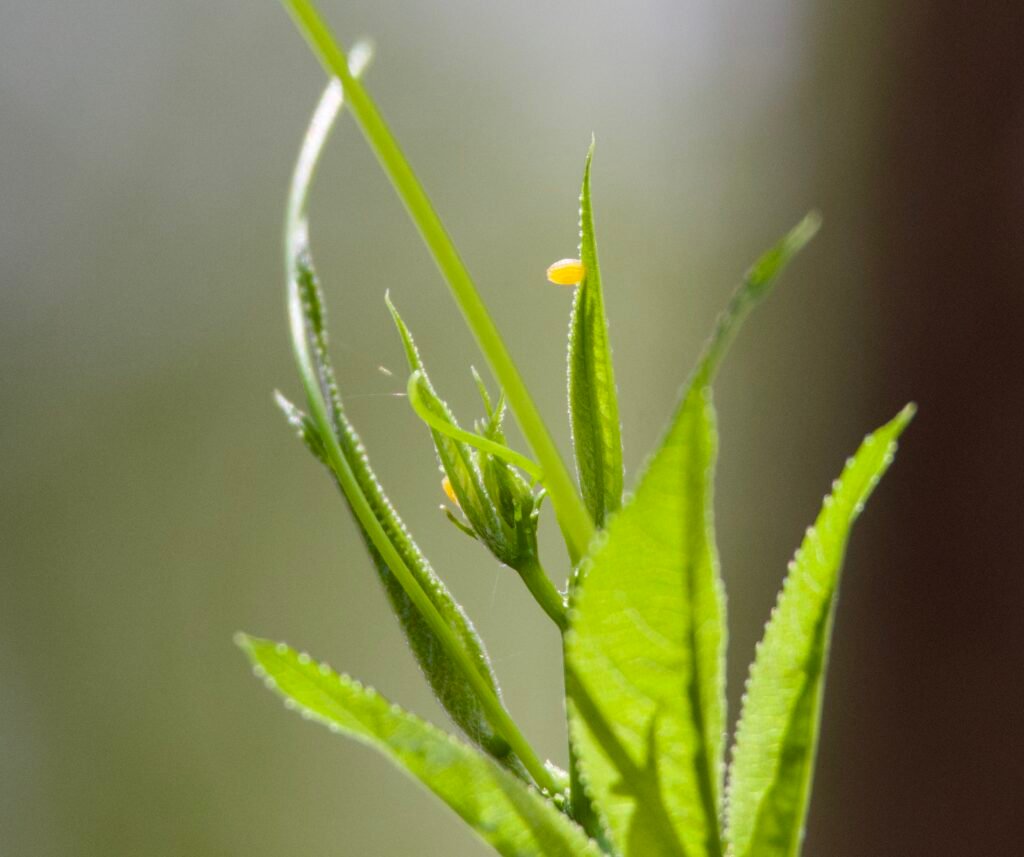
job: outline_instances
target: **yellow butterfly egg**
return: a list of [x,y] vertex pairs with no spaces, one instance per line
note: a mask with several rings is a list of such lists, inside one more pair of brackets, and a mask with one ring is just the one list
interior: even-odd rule
[[443,477],[441,485],[444,492],[449,499],[455,506],[460,508],[460,505],[456,496],[449,478],[446,476]]
[[552,283],[565,286],[575,286],[582,282],[585,275],[585,269],[583,263],[577,259],[562,259],[549,266],[547,270],[547,279]]

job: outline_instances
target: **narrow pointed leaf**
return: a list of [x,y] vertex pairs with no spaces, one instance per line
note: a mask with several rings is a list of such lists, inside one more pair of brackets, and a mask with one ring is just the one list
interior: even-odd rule
[[[581,772],[625,857],[654,857],[683,854],[693,857],[718,857],[722,851],[719,819],[723,762],[725,609],[712,526],[712,482],[717,443],[709,384],[740,322],[769,289],[791,256],[812,235],[817,223],[806,220],[756,264],[724,313],[660,445],[641,476],[631,499],[609,520],[604,537],[597,540],[579,574],[566,644],[569,671],[570,728]],[[646,832],[655,821],[662,831],[655,837]]]
[[[329,427],[318,428],[316,421],[284,401],[284,411],[308,447],[330,470],[341,488],[340,480],[327,460],[326,431],[332,433],[338,449],[354,479],[355,486],[390,546],[465,654],[484,687],[500,701],[500,694],[485,648],[467,616],[451,596],[416,545],[379,484],[360,438],[346,416],[329,357],[325,309],[309,251],[304,205],[319,154],[341,106],[341,91],[336,82],[329,83],[311,122],[296,165],[289,205],[287,237],[289,280],[293,306],[299,310],[292,317],[296,347],[310,362],[316,386],[325,406]],[[414,655],[442,706],[467,736],[512,769],[525,776],[507,741],[495,730],[473,681],[416,603],[405,585],[399,580],[362,522],[359,526],[375,569]],[[353,513],[352,499],[341,489]]]
[[841,566],[850,529],[871,492],[892,461],[899,436],[912,418],[914,406],[908,406],[896,418],[867,437],[833,486],[813,527],[809,529],[792,563],[750,673],[730,769],[728,805],[728,833],[731,855],[738,857],[795,857],[800,854],[818,736],[824,678]]
[[280,644],[239,634],[238,642],[251,659],[258,674],[292,706],[309,718],[376,749],[445,802],[491,847],[506,857],[599,857],[600,852],[578,827],[539,794],[471,747],[389,702],[374,691]]
[[591,165],[594,147],[592,143],[587,155],[580,201],[581,259],[584,266],[584,278],[575,290],[569,333],[568,364],[570,419],[577,472],[584,501],[597,526],[603,527],[607,517],[621,506],[623,487],[622,445],[617,397],[595,238],[591,196]]

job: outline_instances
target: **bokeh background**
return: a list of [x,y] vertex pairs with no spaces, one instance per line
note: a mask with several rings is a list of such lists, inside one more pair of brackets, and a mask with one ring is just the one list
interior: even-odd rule
[[[788,558],[832,479],[864,433],[916,398],[921,408],[894,468],[858,526],[846,567],[806,855],[1018,854],[1024,830],[1024,349],[1024,8],[1020,3],[659,0],[632,3],[325,0],[324,10],[344,41],[370,33],[380,49],[368,82],[448,224],[565,450],[564,341],[569,294],[544,283],[544,266],[575,249],[577,185],[591,131],[598,135],[594,196],[631,475],[655,440],[706,332],[747,264],[812,206],[824,211],[826,227],[742,336],[717,385],[722,437],[716,517],[730,599],[732,708]],[[443,722],[399,636],[339,497],[272,407],[271,389],[298,392],[284,324],[279,238],[287,175],[323,76],[276,3],[42,0],[0,8],[0,854],[39,857],[113,855],[480,855],[486,852],[444,807],[373,754],[289,715],[253,678],[230,638],[237,628],[285,639],[339,665],[420,714]],[[341,122],[312,198],[313,238],[333,314],[334,348],[350,409],[391,497],[487,639],[511,709],[542,751],[565,761],[556,636],[513,576],[443,522],[430,442],[402,398],[401,354],[381,298],[388,287],[416,333],[438,383],[464,417],[476,404],[467,364],[481,362],[418,238],[350,121]]]

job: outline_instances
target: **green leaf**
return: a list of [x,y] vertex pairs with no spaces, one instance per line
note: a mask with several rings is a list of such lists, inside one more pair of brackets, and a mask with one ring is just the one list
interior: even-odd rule
[[597,540],[579,575],[566,643],[571,734],[582,774],[626,857],[686,854],[690,857],[718,857],[722,852],[720,821],[725,720],[724,681],[725,609],[712,524],[712,482],[717,443],[709,385],[734,333],[751,308],[763,297],[794,252],[813,234],[817,221],[806,219],[753,267],[722,317],[661,443],[626,504],[609,521],[603,538]]
[[584,266],[584,280],[576,287],[570,323],[568,364],[570,419],[577,472],[584,501],[597,526],[603,527],[608,516],[621,506],[623,487],[622,445],[617,397],[594,231],[591,197],[591,166],[594,148],[593,142],[587,154],[580,201],[581,259]]
[[[450,595],[412,539],[377,480],[359,436],[347,418],[328,353],[326,311],[310,253],[304,211],[305,200],[320,151],[341,106],[341,91],[335,81],[328,85],[311,122],[296,165],[289,205],[287,236],[290,299],[294,340],[303,374],[309,369],[311,386],[306,389],[312,405],[321,404],[327,425],[321,426],[282,398],[285,411],[309,449],[329,468],[355,516],[375,568],[409,644],[432,689],[447,712],[469,738],[519,774],[526,776],[505,737],[498,734],[479,690],[481,685],[498,702],[501,695],[483,644],[464,612]],[[352,480],[351,493],[342,485],[341,474],[328,453],[332,444]],[[381,550],[388,549],[411,579],[403,583]],[[425,600],[435,613],[433,623],[416,602],[417,597]],[[356,502],[373,517],[365,522],[356,512]],[[453,641],[465,656],[460,664],[452,650]],[[380,544],[374,539],[368,526],[375,526]]]
[[796,857],[801,850],[818,736],[824,678],[841,567],[850,528],[874,488],[893,460],[898,438],[911,419],[915,408],[909,404],[897,417],[866,438],[855,456],[849,460],[790,565],[782,590],[751,669],[730,768],[728,803],[728,834],[731,855],[738,857]]
[[506,857],[599,857],[600,851],[575,824],[536,792],[466,744],[392,704],[372,690],[280,644],[239,634],[236,640],[251,659],[258,674],[293,707],[307,717],[378,750],[440,798],[468,824],[482,840]]
[[[570,690],[572,734],[585,780],[606,817],[614,838],[629,856],[685,854],[695,857],[721,854],[718,831],[718,798],[724,721],[723,684],[724,609],[716,555],[710,533],[710,477],[716,446],[710,398],[704,388],[692,388],[632,498],[608,524],[605,537],[591,554],[583,583],[577,587],[566,654],[579,687]],[[580,689],[584,689],[621,749],[611,750],[608,737],[580,707]],[[655,810],[664,822],[656,835],[644,833]],[[629,843],[644,843],[639,851]]]

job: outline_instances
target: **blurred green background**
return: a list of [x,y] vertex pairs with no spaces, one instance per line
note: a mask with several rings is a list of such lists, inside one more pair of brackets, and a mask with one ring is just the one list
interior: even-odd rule
[[[275,2],[50,2],[6,5],[0,19],[0,854],[20,855],[476,855],[486,853],[446,810],[377,756],[288,714],[253,678],[230,638],[237,629],[287,640],[353,674],[422,716],[444,722],[402,641],[339,497],[272,407],[271,390],[299,393],[286,337],[279,244],[285,187],[302,131],[323,84],[321,72]],[[747,265],[812,206],[823,210],[827,226],[741,338],[717,388],[722,438],[716,511],[731,614],[731,710],[790,554],[847,453],[918,390],[892,378],[919,340],[902,339],[890,299],[883,201],[902,70],[899,45],[921,32],[880,3],[761,2],[495,3],[355,0],[323,4],[341,39],[371,34],[379,51],[367,81],[448,225],[566,453],[564,342],[570,294],[543,281],[546,264],[575,252],[578,184],[591,131],[598,135],[593,188],[630,475],[653,445],[712,321]],[[476,406],[468,365],[483,366],[436,271],[350,119],[341,121],[312,196],[313,240],[327,292],[342,389],[384,484],[418,540],[486,637],[511,710],[542,751],[565,763],[557,637],[517,580],[441,519],[438,475],[428,438],[402,398],[402,355],[381,298],[388,288],[416,334],[437,383],[465,418]],[[945,806],[928,770],[903,770],[901,795],[887,791],[913,732],[882,697],[880,673],[903,619],[876,613],[895,568],[883,550],[901,504],[919,509],[910,467],[896,466],[853,541],[837,635],[807,854],[904,854],[878,796],[889,795],[908,824],[932,831]],[[550,517],[542,527],[560,584],[565,573]],[[923,400],[920,422],[942,420]],[[948,768],[948,782],[973,768]]]

